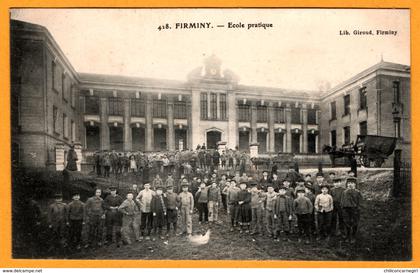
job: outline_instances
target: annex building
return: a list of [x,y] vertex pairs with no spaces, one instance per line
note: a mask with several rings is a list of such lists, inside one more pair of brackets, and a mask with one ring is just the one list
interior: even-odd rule
[[220,69],[222,62],[214,55],[204,60],[204,66],[193,70],[184,81],[79,73],[73,67],[47,29],[43,26],[11,20],[11,108],[12,156],[14,163],[27,167],[48,167],[62,169],[64,160],[57,158],[57,150],[67,150],[72,143],[79,146],[82,154],[100,150],[133,151],[155,151],[193,149],[204,143],[209,148],[216,148],[218,143],[225,143],[227,148],[249,150],[251,146],[258,143],[258,154],[292,153],[297,154],[320,154],[324,145],[340,146],[354,141],[359,133],[397,137],[405,158],[410,158],[411,133],[410,128],[410,66],[382,61],[326,92],[294,90],[241,85],[233,71]]

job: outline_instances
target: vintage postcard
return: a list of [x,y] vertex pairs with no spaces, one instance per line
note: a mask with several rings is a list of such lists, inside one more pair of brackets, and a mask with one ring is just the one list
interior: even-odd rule
[[146,265],[148,261],[176,262],[184,260],[216,262],[209,266],[229,266],[228,262],[243,261],[278,266],[280,262],[333,262],[413,262],[412,189],[411,40],[410,8],[169,8],[36,8],[10,7],[9,12],[9,32],[10,90],[11,214],[11,259],[22,261],[62,261],[71,268],[73,261],[128,261],[132,267]]

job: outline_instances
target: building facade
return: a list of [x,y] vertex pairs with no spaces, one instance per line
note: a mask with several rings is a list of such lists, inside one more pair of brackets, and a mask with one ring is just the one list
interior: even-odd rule
[[12,156],[15,162],[28,167],[43,167],[64,165],[57,157],[57,150],[65,152],[72,143],[80,145],[82,150],[89,152],[100,150],[133,151],[153,151],[194,149],[199,145],[205,144],[209,148],[216,148],[218,143],[225,143],[229,149],[249,150],[250,146],[258,142],[259,154],[289,153],[302,154],[320,154],[324,145],[341,145],[355,140],[358,134],[373,134],[399,137],[399,141],[410,156],[410,68],[403,65],[381,62],[327,92],[294,90],[240,85],[238,77],[231,71],[221,69],[221,60],[212,55],[204,61],[204,66],[194,69],[184,82],[167,80],[80,73],[76,72],[46,28],[38,25],[11,20],[11,72]]

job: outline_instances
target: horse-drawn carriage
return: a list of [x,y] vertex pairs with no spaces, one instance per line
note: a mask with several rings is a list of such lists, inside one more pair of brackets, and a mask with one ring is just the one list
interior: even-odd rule
[[350,158],[356,158],[359,164],[366,167],[381,167],[384,162],[393,152],[395,148],[396,144],[396,138],[392,137],[379,136],[375,135],[358,135],[357,139],[355,144],[352,143],[347,145],[344,145],[340,148],[332,147],[324,144],[323,152],[327,152],[330,156],[331,160],[334,166],[335,159],[345,157]]

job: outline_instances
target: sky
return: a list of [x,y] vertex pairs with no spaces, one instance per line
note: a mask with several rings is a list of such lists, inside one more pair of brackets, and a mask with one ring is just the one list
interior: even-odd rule
[[[214,54],[222,60],[222,69],[230,69],[238,76],[240,84],[283,88],[301,90],[318,90],[328,85],[334,86],[382,60],[410,65],[410,10],[380,9],[170,9],[11,9],[11,18],[42,25],[48,29],[77,72],[81,72],[179,80],[186,81],[189,72],[202,65],[205,57]],[[355,30],[372,30],[397,31],[397,35],[339,35],[340,30],[346,30],[351,33]],[[200,23],[209,21],[214,28],[204,29],[175,29],[175,23]],[[247,28],[247,24],[272,24],[273,28]],[[241,23],[245,24],[245,28],[226,28],[229,22],[236,24]],[[169,24],[173,29],[158,30],[159,25]],[[222,29],[216,25],[226,25]]]

